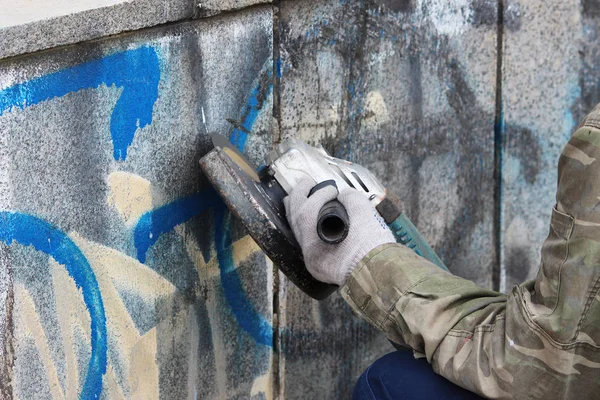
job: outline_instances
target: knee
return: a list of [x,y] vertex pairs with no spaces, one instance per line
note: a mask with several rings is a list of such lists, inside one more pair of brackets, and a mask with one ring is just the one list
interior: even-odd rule
[[376,399],[381,399],[394,398],[401,394],[404,396],[408,393],[414,392],[413,388],[431,384],[431,379],[443,378],[435,374],[429,364],[424,360],[416,360],[411,351],[397,351],[386,355],[374,362],[360,377],[355,387],[353,395],[353,400]]
[[425,359],[415,359],[410,351],[397,351],[384,356],[371,365],[361,376],[357,382],[353,394],[353,400],[373,400],[402,398],[407,399],[428,399],[432,398],[452,400],[481,399],[478,396],[455,385],[441,376],[436,374]]

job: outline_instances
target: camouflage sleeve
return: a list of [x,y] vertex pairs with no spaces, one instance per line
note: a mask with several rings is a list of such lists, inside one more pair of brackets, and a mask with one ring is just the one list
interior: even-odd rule
[[355,311],[384,332],[391,341],[412,347],[416,354],[423,354],[437,372],[458,385],[489,398],[545,399],[598,398],[600,386],[600,107],[597,107],[584,121],[564,149],[559,161],[557,201],[552,213],[548,237],[543,245],[541,265],[536,279],[517,286],[507,295],[480,288],[473,283],[443,271],[400,244],[383,245],[370,252],[353,272],[346,285],[340,289],[342,295]]

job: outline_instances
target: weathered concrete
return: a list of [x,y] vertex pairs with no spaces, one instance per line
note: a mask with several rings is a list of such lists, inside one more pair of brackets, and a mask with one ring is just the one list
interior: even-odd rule
[[208,16],[224,11],[239,9],[250,6],[259,4],[272,3],[272,0],[197,0],[196,3],[198,13],[202,16]]
[[[281,137],[295,136],[314,143],[322,143],[333,155],[353,160],[372,169],[387,186],[404,200],[406,212],[441,255],[452,271],[486,286],[491,286],[495,250],[493,240],[493,183],[494,161],[493,148],[496,73],[496,10],[494,5],[473,9],[470,2],[455,2],[451,8],[446,2],[433,1],[411,2],[383,2],[291,1],[282,3],[279,16],[280,96],[279,122]],[[350,398],[355,380],[374,359],[392,349],[375,330],[358,321],[343,301],[337,295],[321,303],[311,301],[284,281],[281,303],[285,313],[282,319],[282,350],[285,361],[283,377],[286,398]]]
[[[23,398],[55,396],[61,398],[102,393],[104,398],[248,398],[270,398],[272,361],[272,267],[237,225],[221,218],[223,208],[199,171],[198,160],[210,147],[207,132],[233,132],[231,120],[252,132],[251,147],[272,120],[268,101],[256,107],[255,96],[269,94],[272,63],[272,14],[269,6],[205,22],[192,22],[13,60],[0,64],[0,153],[2,157],[0,231],[2,262],[0,291],[2,350],[14,348],[14,356],[1,356],[2,392]],[[254,104],[254,116],[248,120],[248,103]]]
[[[71,397],[101,391],[101,398],[348,398],[358,375],[377,357],[393,349],[381,334],[354,315],[337,294],[322,303],[310,300],[277,273],[236,221],[228,221],[198,166],[198,159],[209,149],[208,132],[219,132],[238,138],[237,143],[257,165],[273,142],[292,135],[325,146],[332,154],[367,165],[404,200],[405,210],[455,273],[488,287],[499,282],[503,291],[535,274],[539,263],[539,247],[548,230],[548,218],[554,199],[557,156],[578,120],[600,100],[600,14],[597,1],[504,1],[501,74],[498,78],[498,17],[496,0],[370,0],[366,2],[325,0],[282,1],[275,7],[257,0],[148,3],[101,0],[106,7],[66,15],[56,3],[50,19],[0,29],[0,58],[194,16],[205,18],[0,61],[0,398]],[[24,42],[13,39],[33,27]],[[503,180],[495,181],[495,167],[499,165]],[[501,245],[501,263],[497,264],[497,244]],[[495,148],[503,162],[495,166]]]
[[581,57],[581,64],[579,73],[581,89],[581,94],[579,106],[574,113],[576,121],[579,122],[584,116],[588,112],[600,102],[600,46],[598,45],[600,36],[600,3],[596,0],[584,0],[582,11],[582,39],[579,43],[579,53]]
[[0,58],[3,58],[97,38],[192,17],[194,9],[194,0],[99,0],[82,2],[63,0],[50,2],[41,0],[24,1],[0,0]]
[[[578,1],[508,1],[504,13],[515,22],[505,27],[502,91],[505,130],[503,140],[502,218],[503,246],[501,289],[508,291],[516,284],[535,276],[539,267],[541,245],[548,233],[551,211],[555,201],[558,156],[582,116],[583,108],[591,109],[590,101],[585,107],[580,107],[582,77],[588,81],[598,82],[598,74],[591,71],[583,73],[581,64],[582,22]],[[598,48],[595,42],[589,42],[587,46]]]
[[[439,252],[452,271],[486,286],[491,285],[493,193],[493,143],[496,73],[496,25],[480,23],[469,5],[456,9],[441,7],[442,3],[425,1],[420,7],[398,12],[377,3],[366,6],[353,2],[345,3],[314,1],[282,4],[280,26],[281,86],[280,130],[283,137],[294,135],[312,142],[321,142],[334,155],[357,161],[370,168],[405,201],[405,211]],[[494,21],[496,11],[492,8],[487,18]],[[424,11],[438,10],[433,18]]]

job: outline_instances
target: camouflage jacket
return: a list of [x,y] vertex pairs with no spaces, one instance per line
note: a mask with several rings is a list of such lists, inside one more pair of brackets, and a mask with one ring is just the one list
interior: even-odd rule
[[387,244],[374,249],[359,264],[344,287],[340,289],[342,295],[355,311],[385,333],[392,342],[410,346],[417,355],[424,355],[437,372],[458,385],[488,398],[511,399],[600,399],[600,106],[585,119],[564,149],[559,161],[559,174],[556,206],[552,211],[549,234],[542,248],[542,259],[537,278],[517,286],[507,295],[484,289],[467,280],[451,275],[416,255],[410,249],[398,244]]

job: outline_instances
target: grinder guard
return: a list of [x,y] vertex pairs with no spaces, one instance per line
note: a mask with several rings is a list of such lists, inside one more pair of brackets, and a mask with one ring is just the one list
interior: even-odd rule
[[287,194],[270,174],[267,169],[257,173],[245,157],[222,136],[213,134],[213,143],[216,147],[200,160],[201,167],[212,184],[231,212],[242,221],[250,235],[272,261],[292,282],[308,295],[318,300],[324,299],[336,290],[337,286],[321,282],[313,278],[305,266],[301,249],[288,224],[283,206],[283,199]]

